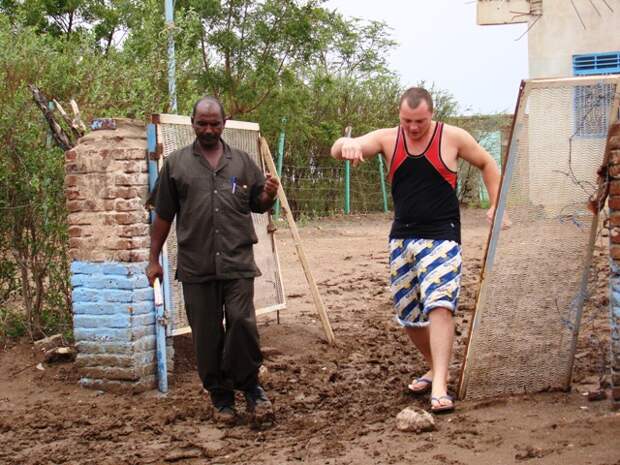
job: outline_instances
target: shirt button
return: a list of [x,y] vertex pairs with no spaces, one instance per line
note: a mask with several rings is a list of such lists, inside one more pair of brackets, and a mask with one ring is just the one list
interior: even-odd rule
[[219,212],[219,208],[215,208],[215,212]]
[[220,254],[220,252],[216,252],[216,254],[214,255],[219,256]]
[[218,228],[217,230],[216,228],[215,233],[219,233],[220,232]]
[[219,192],[216,190],[214,190],[213,193],[216,194]]

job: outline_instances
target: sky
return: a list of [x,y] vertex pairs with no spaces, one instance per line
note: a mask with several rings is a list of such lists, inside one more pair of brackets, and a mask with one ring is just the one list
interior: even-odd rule
[[403,85],[408,86],[424,80],[452,93],[458,102],[462,114],[513,112],[521,79],[528,78],[527,35],[517,40],[528,29],[526,24],[494,26],[477,26],[476,21],[476,2],[470,0],[328,0],[325,7],[337,10],[347,17],[384,21],[392,30],[392,38],[399,43],[388,58],[389,67],[400,76]]

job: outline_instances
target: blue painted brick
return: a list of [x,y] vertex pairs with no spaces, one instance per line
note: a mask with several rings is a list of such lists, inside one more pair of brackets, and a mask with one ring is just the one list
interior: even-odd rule
[[100,272],[102,264],[98,263],[91,262],[73,261],[71,264],[71,272],[75,274],[94,274]]
[[149,314],[137,315],[132,317],[131,320],[131,324],[133,328],[140,326],[150,325],[154,325],[155,323],[155,316],[153,312]]
[[73,290],[72,295],[73,302],[95,302],[100,300],[100,293],[98,290],[80,287]]
[[129,325],[130,319],[130,315],[127,313],[124,314],[120,313],[110,315],[75,315],[74,320],[74,328],[125,328]]
[[105,289],[97,292],[105,302],[124,302],[128,303],[133,301],[134,297],[133,292],[129,290],[109,289]]
[[612,275],[613,274],[620,275],[620,261],[610,260],[610,266]]
[[149,286],[148,280],[145,275],[124,276],[120,275],[114,275],[94,274],[90,275],[84,274],[74,274],[71,278],[71,283],[73,287],[85,287],[97,289],[124,289],[128,290],[140,288],[144,288]]
[[75,315],[81,314],[102,315],[108,315],[120,313],[125,313],[129,314],[133,312],[132,305],[117,303],[95,302],[73,302],[73,311]]
[[102,264],[101,269],[103,274],[112,275],[128,275],[129,273],[128,266],[124,264],[120,263],[110,262],[106,262]]
[[138,338],[141,338],[145,336],[151,336],[155,335],[155,326],[154,324],[152,325],[142,325],[134,327],[131,328],[132,332],[132,336],[134,340]]
[[154,306],[152,301],[148,301],[144,302],[135,302],[130,305],[131,311],[135,315],[149,314],[154,313]]
[[130,328],[95,328],[97,329],[89,328],[74,328],[74,336],[77,341],[100,341],[105,342],[110,341],[131,341],[132,331]]
[[132,281],[129,277],[117,275],[108,275],[104,277],[102,283],[105,285],[101,288],[114,289],[119,289],[130,290],[134,288]]
[[147,277],[145,273],[141,273],[139,274],[135,274],[131,279],[132,284],[133,282],[133,289],[146,288],[150,287],[149,282]]
[[133,301],[136,302],[149,301],[153,301],[154,299],[153,289],[149,287],[148,288],[136,289],[133,294]]

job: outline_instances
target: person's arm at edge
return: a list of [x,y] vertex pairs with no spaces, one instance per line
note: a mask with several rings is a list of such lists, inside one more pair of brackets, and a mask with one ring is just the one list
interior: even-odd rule
[[169,222],[155,215],[151,235],[149,261],[146,270],[146,274],[150,285],[153,286],[155,278],[163,279],[163,270],[159,262],[159,256],[170,230],[172,222]]
[[[481,171],[483,181],[489,194],[490,206],[487,212],[487,218],[492,221],[497,203],[501,178],[501,174],[496,162],[490,154],[466,131],[460,128],[456,128],[459,142],[458,151],[459,157],[467,161]],[[505,226],[511,225],[506,217]]]

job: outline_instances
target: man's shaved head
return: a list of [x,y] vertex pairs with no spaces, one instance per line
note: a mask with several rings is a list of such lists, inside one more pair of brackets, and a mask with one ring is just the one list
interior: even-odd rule
[[210,96],[205,96],[196,101],[193,107],[192,115],[191,116],[193,121],[195,116],[197,108],[200,104],[211,104],[216,105],[219,109],[223,120],[225,120],[225,113],[224,108],[222,104],[216,97]]

